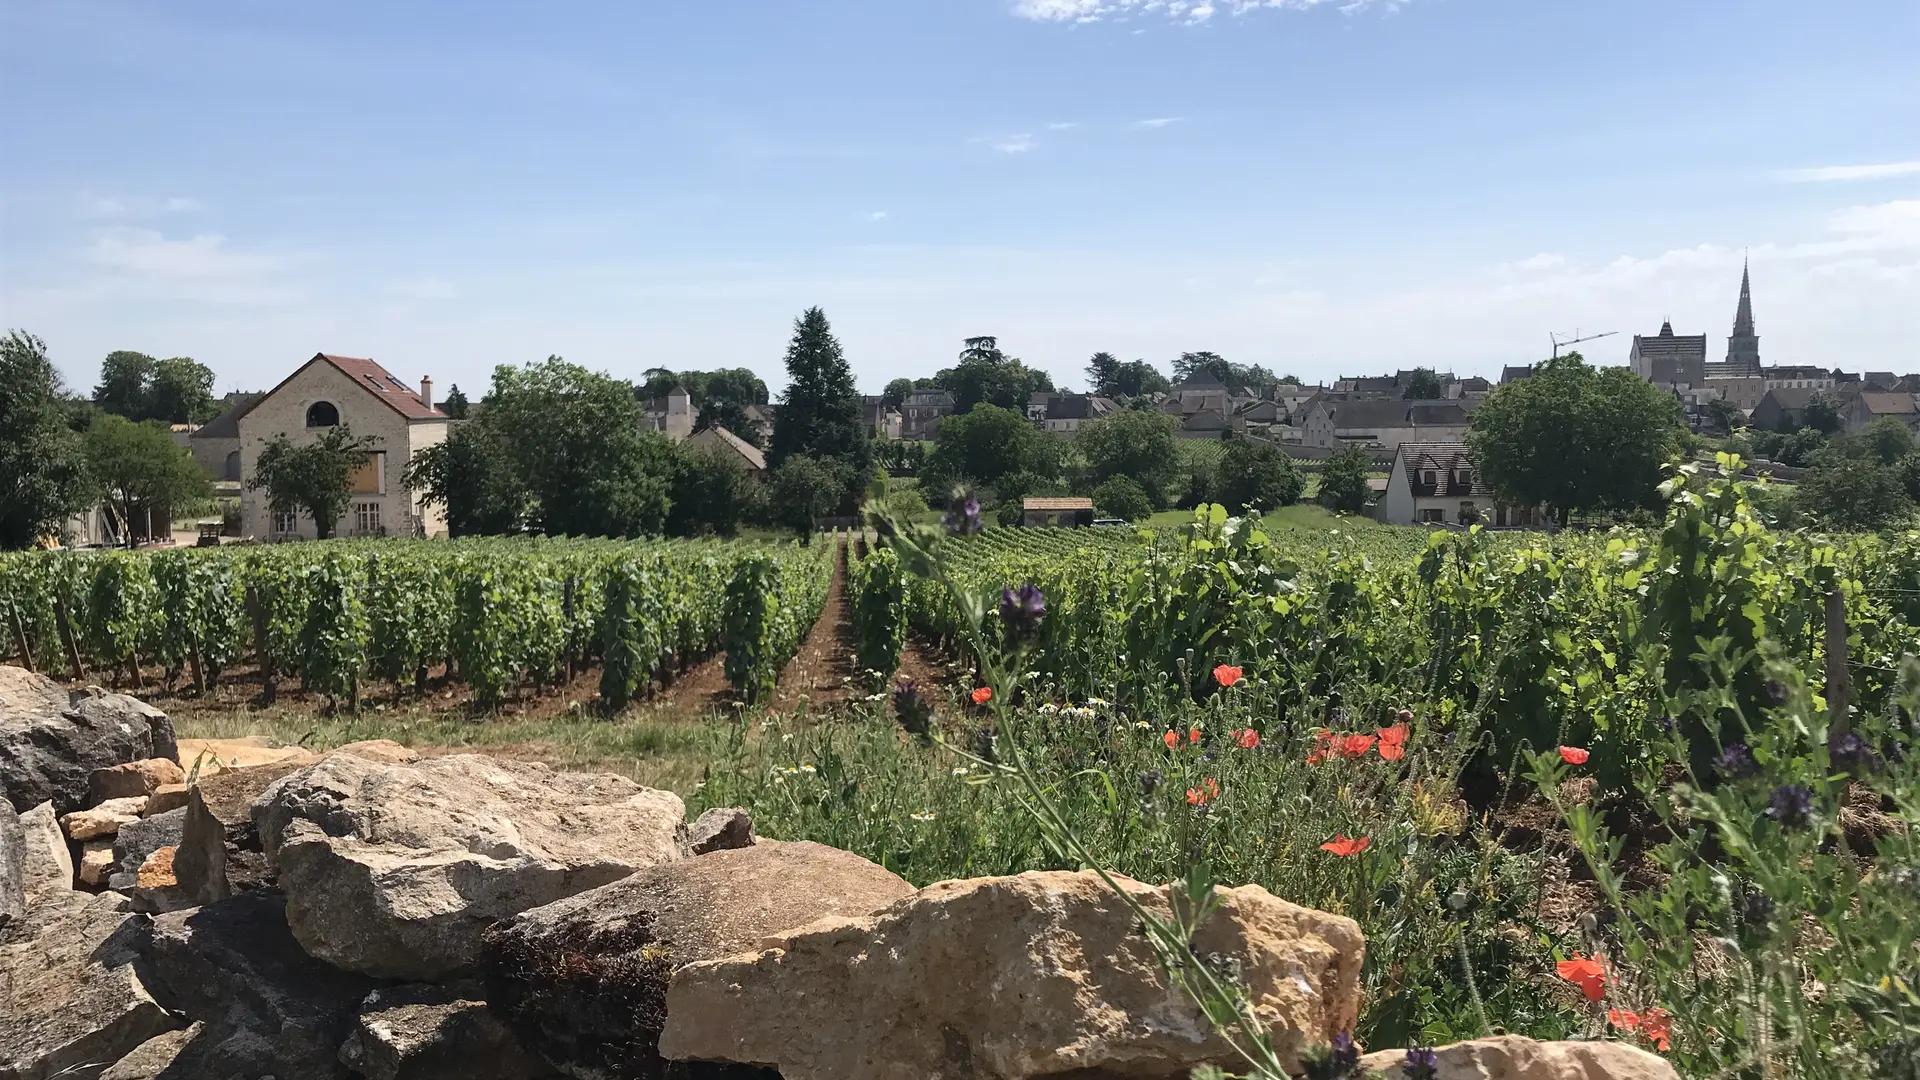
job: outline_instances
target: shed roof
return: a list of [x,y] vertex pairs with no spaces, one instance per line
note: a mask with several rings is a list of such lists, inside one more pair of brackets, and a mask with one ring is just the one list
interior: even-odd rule
[[1055,512],[1064,511],[1093,510],[1093,500],[1089,497],[1025,497],[1022,501],[1023,511]]

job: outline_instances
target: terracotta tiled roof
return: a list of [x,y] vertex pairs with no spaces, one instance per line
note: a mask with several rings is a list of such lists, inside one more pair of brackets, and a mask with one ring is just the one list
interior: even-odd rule
[[1089,497],[1025,497],[1022,503],[1023,510],[1046,512],[1088,510],[1093,510],[1093,500]]
[[445,418],[445,414],[437,408],[426,405],[416,392],[373,360],[320,353],[313,359],[327,362],[410,420]]

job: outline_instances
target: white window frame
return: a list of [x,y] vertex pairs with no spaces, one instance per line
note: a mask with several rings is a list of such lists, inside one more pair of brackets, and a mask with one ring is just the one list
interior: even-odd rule
[[353,509],[356,535],[367,536],[381,535],[384,529],[382,521],[382,508],[379,500],[363,500],[354,502]]
[[297,511],[290,511],[270,510],[270,536],[279,537],[295,535],[298,531],[299,515]]

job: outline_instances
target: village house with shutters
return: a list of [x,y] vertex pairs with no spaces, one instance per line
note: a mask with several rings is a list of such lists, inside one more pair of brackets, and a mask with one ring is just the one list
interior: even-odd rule
[[314,539],[319,534],[307,514],[271,512],[267,492],[246,487],[258,474],[259,457],[273,439],[284,436],[296,445],[310,444],[335,427],[347,426],[355,437],[372,439],[366,462],[353,476],[349,508],[332,530],[336,536],[444,536],[447,531],[442,507],[421,502],[418,494],[402,485],[402,472],[417,453],[446,440],[450,419],[433,404],[431,379],[423,379],[417,392],[373,360],[318,353],[237,418],[239,478],[242,482],[242,533],[267,540]]
[[1400,443],[1395,452],[1391,473],[1375,510],[1378,520],[1393,525],[1480,525],[1497,528],[1538,527],[1543,521],[1537,508],[1512,508],[1499,505],[1475,467],[1469,447],[1462,441]]

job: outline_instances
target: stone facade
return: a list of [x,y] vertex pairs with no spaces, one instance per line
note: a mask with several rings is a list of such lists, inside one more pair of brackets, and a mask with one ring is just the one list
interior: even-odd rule
[[[450,420],[370,361],[322,355],[315,356],[238,420],[242,485],[256,477],[260,454],[275,437],[284,434],[298,446],[322,438],[328,425],[309,426],[309,419],[324,421],[327,407],[356,436],[375,439],[370,467],[357,476],[357,489],[332,535],[444,536],[447,530],[443,506],[421,504],[418,494],[401,485],[401,473],[415,454],[446,439]],[[294,515],[292,522],[274,520],[264,491],[242,490],[242,530],[245,535],[268,540],[317,538],[315,524],[304,514]]]

